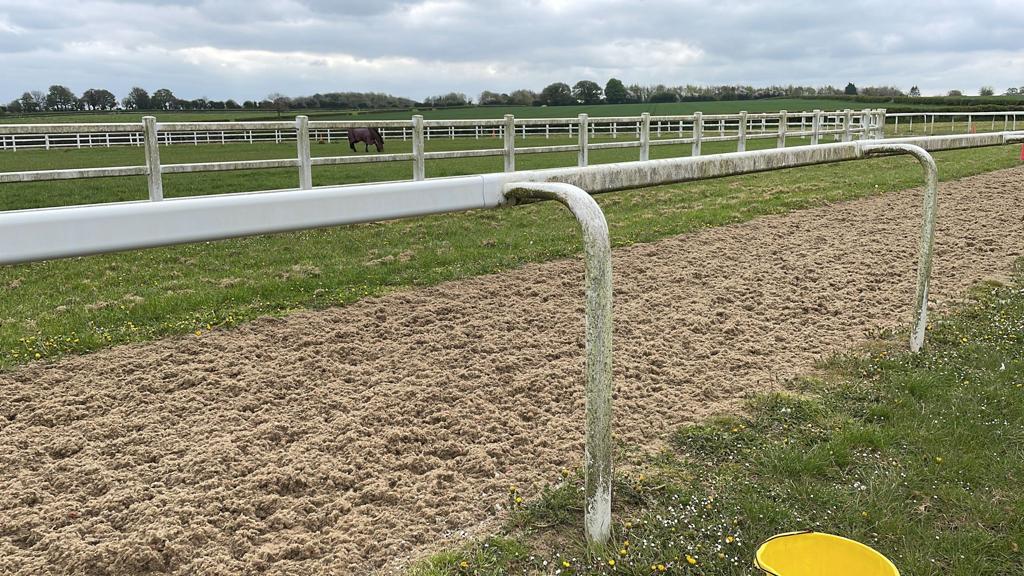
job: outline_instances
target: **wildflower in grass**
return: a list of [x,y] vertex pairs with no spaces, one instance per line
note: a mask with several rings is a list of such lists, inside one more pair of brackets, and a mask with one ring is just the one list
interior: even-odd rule
[[466,561],[464,560],[460,563],[460,567],[463,569],[468,569],[469,565],[470,564]]
[[935,462],[939,464],[940,464],[943,462],[943,458],[939,456],[936,456],[935,458]]
[[609,559],[608,561],[608,565],[612,567],[616,566],[615,565],[615,560],[613,559]]
[[625,548],[623,548],[619,550],[619,555],[624,557],[625,556],[629,553],[628,552]]
[[571,563],[568,561],[567,560],[563,560],[562,562],[562,566],[565,568],[569,568],[571,567]]
[[696,565],[697,563],[697,559],[691,555],[687,554],[686,556],[686,560],[689,565]]
[[735,538],[731,535],[727,535],[726,540],[725,538],[726,543],[730,544],[734,542],[735,540]]

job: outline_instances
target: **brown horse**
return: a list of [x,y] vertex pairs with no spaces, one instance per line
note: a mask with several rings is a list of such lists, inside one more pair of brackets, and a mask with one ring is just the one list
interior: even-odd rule
[[364,152],[368,152],[368,146],[371,144],[375,145],[378,153],[382,152],[384,147],[384,139],[379,130],[373,126],[368,128],[357,128],[348,130],[347,134],[350,147],[353,152],[357,152],[355,144],[362,141],[365,145]]

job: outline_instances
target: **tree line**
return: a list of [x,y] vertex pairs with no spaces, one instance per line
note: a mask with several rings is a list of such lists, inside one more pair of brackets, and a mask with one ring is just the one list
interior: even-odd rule
[[[0,109],[12,113],[100,110],[159,111],[230,110],[261,110],[281,112],[294,109],[374,109],[428,107],[451,107],[473,105],[473,99],[458,91],[426,98],[421,102],[378,92],[332,92],[307,96],[290,97],[275,92],[260,100],[246,100],[240,103],[235,100],[187,99],[178,98],[170,89],[161,88],[151,93],[140,87],[134,87],[120,101],[107,89],[88,89],[80,97],[64,85],[52,85],[47,92],[29,91]],[[920,89],[915,85],[906,93],[894,86],[871,86],[860,88],[850,81],[842,90],[831,85],[819,87],[790,85],[759,87],[744,85],[701,86],[690,84],[677,86],[626,84],[616,78],[610,78],[603,87],[592,80],[581,80],[570,86],[563,82],[552,83],[539,92],[523,89],[502,93],[486,90],[480,93],[477,104],[485,106],[549,106],[640,103],[665,103],[695,101],[729,101],[787,97],[791,98],[828,97],[921,98]],[[1011,97],[1024,94],[1024,86],[1008,88],[1004,95]],[[995,92],[991,86],[983,86],[979,91],[979,96],[993,96]],[[950,90],[946,97],[963,97],[961,90]]]
[[335,109],[358,109],[409,108],[418,104],[413,100],[382,93],[342,92],[318,93],[311,96],[290,97],[275,93],[258,100],[246,100],[240,103],[233,99],[215,100],[205,98],[189,99],[178,98],[170,89],[160,88],[151,94],[142,87],[134,87],[119,101],[111,91],[104,89],[87,89],[80,97],[64,85],[53,85],[45,92],[37,90],[24,92],[22,96],[1,107],[9,113],[87,111],[96,110],[105,111],[114,110],[145,111],[246,110],[282,111],[292,109],[320,108]]

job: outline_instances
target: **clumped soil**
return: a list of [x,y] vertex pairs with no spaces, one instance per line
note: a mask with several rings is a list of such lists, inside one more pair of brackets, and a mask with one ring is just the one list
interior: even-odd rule
[[[240,328],[116,348],[50,363],[37,363],[0,375],[0,574],[361,574],[393,567],[501,516],[510,483],[526,493],[582,461],[583,263],[575,258],[363,301],[347,307],[258,320]],[[818,360],[863,342],[880,328],[909,326],[915,281],[922,191],[911,190],[698,232],[615,251],[614,432],[618,442],[655,448],[674,427],[738,405],[745,394],[777,387]],[[1024,245],[1024,167],[942,184],[932,299],[939,307],[982,279],[1004,276]]]

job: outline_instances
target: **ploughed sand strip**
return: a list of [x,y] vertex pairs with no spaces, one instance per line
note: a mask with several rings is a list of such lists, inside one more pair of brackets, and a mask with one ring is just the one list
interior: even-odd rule
[[[453,534],[499,516],[510,482],[529,488],[580,462],[582,450],[582,262],[575,258],[373,299],[342,308],[260,320],[233,330],[126,346],[0,374],[0,574],[231,574],[250,573],[355,574],[398,564]],[[743,396],[810,369],[817,359],[854,346],[880,327],[908,326],[915,281],[921,190],[906,191],[699,232],[615,251],[615,435],[622,442],[654,447],[676,426],[737,405]],[[939,305],[984,278],[1004,276],[1024,245],[1024,167],[942,184],[933,293]]]

